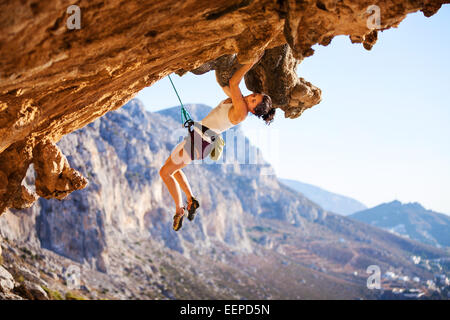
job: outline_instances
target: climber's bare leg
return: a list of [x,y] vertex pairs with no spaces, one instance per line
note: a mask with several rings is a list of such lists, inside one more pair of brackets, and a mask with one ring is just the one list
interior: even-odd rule
[[185,142],[183,141],[176,147],[165,163],[160,170],[160,175],[163,181],[167,187],[175,203],[176,209],[176,213],[181,213],[183,205],[182,204],[182,197],[179,185],[177,181],[174,177],[174,174],[179,170],[183,168],[191,162],[189,155],[183,151],[183,147]]
[[184,172],[180,169],[174,173],[174,177],[185,194],[189,205],[190,203],[191,205],[191,199],[193,196],[191,188],[186,176],[185,176]]

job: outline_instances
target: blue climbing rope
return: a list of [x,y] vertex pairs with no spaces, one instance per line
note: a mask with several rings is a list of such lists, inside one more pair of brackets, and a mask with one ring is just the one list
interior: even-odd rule
[[181,122],[184,128],[185,127],[189,127],[189,125],[193,123],[193,121],[190,114],[189,113],[184,107],[179,95],[171,78],[169,74],[168,77],[175,92],[177,96],[181,106]]

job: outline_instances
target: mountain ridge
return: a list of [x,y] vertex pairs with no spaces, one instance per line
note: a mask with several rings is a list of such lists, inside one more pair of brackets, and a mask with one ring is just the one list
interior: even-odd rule
[[360,211],[367,208],[364,204],[352,198],[328,191],[322,188],[296,180],[290,179],[280,178],[280,181],[290,187],[299,192],[303,194],[314,202],[318,204],[326,210],[347,216],[355,212]]
[[445,214],[426,209],[418,202],[405,203],[395,200],[388,203],[384,203],[369,209],[354,213],[348,217],[385,229],[394,233],[414,239],[421,242],[439,247],[450,247],[450,217]]

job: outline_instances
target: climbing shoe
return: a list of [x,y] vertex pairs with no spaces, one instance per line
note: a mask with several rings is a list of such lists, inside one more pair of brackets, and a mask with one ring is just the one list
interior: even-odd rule
[[177,231],[181,229],[183,220],[185,216],[185,209],[183,206],[183,213],[179,214],[176,213],[173,218],[173,228],[176,232]]
[[195,217],[196,213],[196,211],[199,207],[199,203],[197,199],[193,197],[191,199],[191,205],[187,204],[188,212],[188,219],[191,221],[193,221]]

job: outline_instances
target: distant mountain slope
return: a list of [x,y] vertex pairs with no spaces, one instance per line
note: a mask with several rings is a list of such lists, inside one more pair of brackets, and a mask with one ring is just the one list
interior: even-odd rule
[[365,205],[354,199],[341,195],[330,192],[315,186],[298,181],[294,180],[280,178],[279,180],[284,184],[288,186],[301,193],[308,198],[319,205],[326,210],[343,215],[349,215],[355,212],[367,209]]
[[439,247],[443,246],[450,247],[450,217],[446,215],[429,210],[427,210],[418,203],[411,203],[403,204],[397,200],[393,202],[382,204],[373,208],[358,212],[350,216],[351,218],[388,230],[392,232],[421,242]]
[[[409,278],[420,277],[422,282],[406,284],[424,288],[445,265],[441,261],[450,257],[444,250],[397,236],[379,228],[326,211],[300,193],[282,184],[275,175],[265,174],[271,167],[245,137],[239,126],[232,127],[224,136],[227,141],[222,162],[194,163],[183,169],[200,203],[198,214],[194,221],[186,221],[179,232],[172,231],[173,201],[159,174],[159,168],[186,130],[180,127],[178,106],[158,113],[147,112],[140,100],[132,100],[123,107],[106,115],[82,129],[64,137],[58,144],[72,166],[90,179],[86,189],[74,192],[63,201],[41,199],[30,209],[10,211],[0,217],[0,231],[5,268],[21,282],[20,273],[31,279],[28,271],[33,270],[33,278],[43,277],[45,287],[66,292],[61,277],[71,265],[81,268],[83,292],[88,298],[155,299],[341,299],[376,298],[380,292],[367,289],[367,266],[378,265],[383,271],[392,270]],[[212,108],[202,105],[189,105],[188,109],[197,121]],[[26,184],[33,185],[34,171],[30,170]],[[416,265],[410,256],[419,256],[424,265]],[[251,153],[257,164],[247,162]]]

